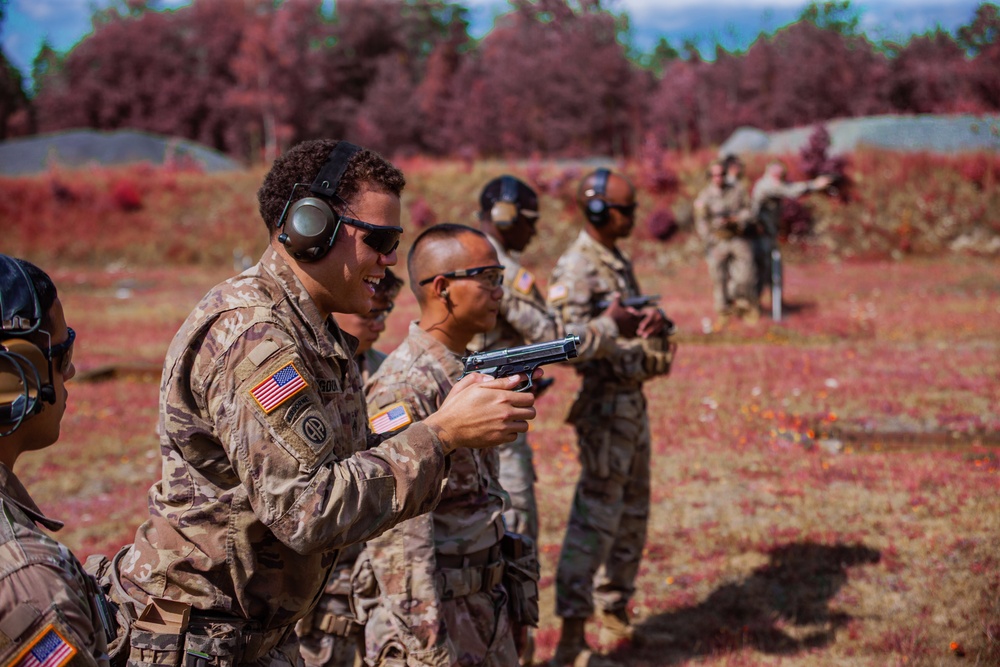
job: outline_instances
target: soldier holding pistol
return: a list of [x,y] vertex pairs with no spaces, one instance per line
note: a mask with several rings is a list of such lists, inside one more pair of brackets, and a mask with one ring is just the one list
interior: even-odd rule
[[[450,456],[450,471],[438,505],[432,512],[402,523],[367,542],[361,569],[370,568],[375,583],[355,606],[368,610],[365,629],[367,662],[374,665],[446,665],[510,667],[518,662],[514,631],[505,603],[508,596],[501,579],[504,571],[501,545],[506,531],[501,515],[510,499],[499,484],[497,450],[456,449]],[[426,229],[415,241],[408,256],[409,279],[420,308],[420,320],[411,324],[408,337],[388,357],[366,386],[372,430],[378,433],[406,432],[433,416],[464,371],[462,358],[473,335],[493,330],[500,307],[504,270],[492,245],[480,231],[461,225],[443,224]],[[372,577],[359,576],[359,580],[372,582]]]
[[[659,308],[647,306],[634,333],[623,333],[613,354],[575,365],[583,383],[568,417],[577,432],[581,468],[556,576],[556,613],[564,620],[553,666],[584,664],[592,655],[584,637],[585,624],[597,605],[602,623],[600,642],[610,644],[634,638],[627,608],[635,589],[634,583],[645,541],[649,509],[650,433],[642,382],[669,372],[675,346],[667,340],[668,320]],[[587,219],[583,231],[557,262],[547,300],[568,326],[590,323],[597,313],[595,304],[614,292],[628,298],[642,294],[632,268],[632,264],[615,243],[629,236],[634,226],[636,204],[634,188],[624,176],[601,168],[583,178],[577,199]]]

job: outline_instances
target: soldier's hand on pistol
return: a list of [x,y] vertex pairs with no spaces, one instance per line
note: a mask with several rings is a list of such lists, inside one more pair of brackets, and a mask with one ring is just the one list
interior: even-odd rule
[[619,292],[614,292],[611,296],[611,303],[601,314],[601,316],[607,316],[615,322],[618,328],[620,335],[625,338],[632,338],[636,336],[637,329],[642,318],[642,314],[635,309],[624,306],[621,302],[621,296]]
[[[425,423],[436,430],[446,454],[459,447],[485,448],[513,441],[519,433],[527,431],[527,422],[535,417],[534,396],[531,392],[513,391],[526,380],[523,373],[504,378],[495,378],[479,373],[472,373],[455,384],[438,410],[425,419]],[[532,380],[540,379],[543,374],[542,369],[535,369]]]
[[648,338],[652,336],[660,336],[667,335],[668,325],[668,321],[662,309],[650,306],[643,309],[641,314],[642,316],[637,328],[637,334],[642,338]]

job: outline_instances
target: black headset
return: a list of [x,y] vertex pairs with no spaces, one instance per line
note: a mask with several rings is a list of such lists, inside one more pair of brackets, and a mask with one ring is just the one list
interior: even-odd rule
[[582,202],[583,210],[589,222],[595,227],[601,227],[607,224],[610,218],[609,211],[609,205],[605,199],[610,171],[605,168],[599,168],[594,173],[594,180],[591,188],[581,189],[581,198],[586,200]]
[[492,206],[490,214],[492,222],[500,229],[509,229],[517,219],[520,211],[517,203],[518,195],[518,181],[512,176],[504,174],[501,178],[501,189],[499,197]]
[[[328,253],[334,242],[341,223],[340,217],[325,200],[315,197],[306,197],[292,203],[295,189],[306,184],[295,183],[276,227],[281,232],[277,238],[297,260],[304,262],[317,261]],[[360,146],[344,141],[339,141],[330,154],[309,188],[311,193],[330,199],[336,198],[336,191],[352,157],[362,150]]]
[[25,419],[39,412],[43,403],[55,404],[55,389],[51,381],[49,360],[38,346],[23,338],[39,329],[43,315],[33,283],[21,265],[11,257],[0,254],[0,437],[12,434]]

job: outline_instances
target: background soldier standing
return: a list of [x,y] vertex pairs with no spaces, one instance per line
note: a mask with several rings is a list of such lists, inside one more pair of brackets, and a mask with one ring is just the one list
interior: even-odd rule
[[458,446],[491,446],[512,440],[534,415],[533,397],[512,391],[520,378],[493,380],[479,374],[460,382],[434,415],[387,442],[370,438],[359,372],[353,358],[353,345],[338,328],[330,313],[369,313],[376,285],[396,259],[403,174],[377,154],[345,142],[322,140],[300,143],[275,161],[257,195],[271,243],[256,266],[210,290],[182,326],[167,352],[161,388],[160,434],[164,476],[149,492],[150,517],[137,531],[134,544],[117,562],[120,579],[119,603],[143,611],[131,633],[130,664],[178,664],[189,655],[210,666],[294,664],[298,655],[292,628],[316,603],[341,548],[363,541],[395,524],[429,510],[436,502],[446,471],[445,456]]
[[809,181],[791,183],[787,181],[787,170],[784,164],[779,161],[772,161],[767,166],[763,175],[753,186],[751,197],[752,218],[757,222],[758,232],[754,238],[752,247],[757,276],[756,285],[758,302],[764,288],[771,285],[772,270],[771,263],[771,252],[776,246],[782,214],[782,205],[785,198],[795,199],[809,192],[825,189],[832,184],[833,180],[830,176],[820,176]]
[[[337,563],[315,608],[296,624],[301,662],[307,667],[349,667],[362,664],[364,652],[363,625],[359,624],[350,605],[352,571],[363,544],[356,544],[341,550]],[[367,381],[388,355],[372,347],[386,327],[385,320],[394,308],[394,301],[404,283],[387,267],[384,277],[375,287],[371,311],[365,314],[336,314],[336,320],[341,330],[359,340],[354,356],[363,380]]]
[[727,184],[724,163],[718,160],[709,167],[710,182],[699,194],[694,203],[696,230],[706,246],[706,258],[713,285],[713,305],[717,313],[716,329],[723,327],[731,315],[743,317],[752,322],[759,320],[759,308],[756,295],[756,275],[750,242],[746,235],[748,226],[752,223],[749,198],[745,186],[734,187]]
[[67,548],[41,531],[39,525],[53,532],[63,528],[63,523],[44,516],[12,470],[20,454],[49,447],[57,441],[68,395],[64,384],[76,374],[72,356],[75,333],[67,326],[55,285],[45,273],[28,262],[0,254],[0,665],[73,665],[108,667],[107,638],[98,607],[104,603],[94,581]]
[[[501,583],[503,568],[500,545],[505,531],[501,515],[509,499],[498,483],[499,460],[496,450],[456,449],[451,455],[451,468],[438,506],[430,513],[405,522],[366,543],[364,558],[371,566],[379,589],[378,601],[369,612],[365,629],[367,661],[376,665],[448,665],[509,667],[519,662]],[[420,320],[411,324],[407,338],[392,352],[366,386],[372,429],[380,433],[408,429],[433,415],[464,370],[462,358],[473,335],[493,329],[500,306],[503,269],[492,246],[481,232],[461,225],[443,224],[426,229],[415,241],[408,256],[409,279],[420,308]]]
[[[601,643],[614,643],[634,637],[626,607],[634,593],[634,583],[645,542],[649,508],[650,433],[641,382],[668,372],[675,347],[666,341],[667,320],[659,308],[646,307],[637,328],[638,337],[620,341],[615,351],[605,358],[575,365],[583,383],[568,418],[577,432],[581,468],[557,571],[556,586],[556,613],[563,618],[562,632],[552,664],[562,666],[586,661],[591,655],[584,637],[585,624],[597,605],[602,622]],[[616,292],[627,298],[640,295],[640,289],[628,258],[616,247],[616,240],[627,237],[633,230],[636,204],[634,187],[622,176],[601,168],[582,179],[577,198],[588,221],[578,237],[557,262],[547,299],[567,324],[585,324],[594,318],[597,302]]]

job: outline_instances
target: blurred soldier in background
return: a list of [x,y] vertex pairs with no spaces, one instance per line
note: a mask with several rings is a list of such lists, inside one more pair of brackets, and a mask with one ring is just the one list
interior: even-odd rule
[[101,612],[105,602],[95,583],[68,549],[39,529],[58,531],[64,523],[44,516],[12,470],[22,453],[44,449],[57,442],[68,395],[65,385],[76,373],[72,360],[75,333],[67,326],[55,285],[46,273],[27,262],[0,254],[0,518],[0,664],[17,666],[70,664],[91,667],[108,667],[107,638]]
[[[501,514],[509,500],[499,483],[499,462],[497,450],[456,449],[451,455],[451,467],[437,507],[431,513],[409,520],[368,541],[363,556],[363,567],[370,566],[377,588],[355,606],[367,610],[365,631],[368,664],[423,666],[449,665],[511,667],[519,662],[506,602],[508,596],[502,584],[501,542],[505,532]],[[442,224],[428,228],[415,240],[408,257],[408,276],[420,308],[420,320],[411,324],[407,338],[390,354],[366,386],[371,427],[377,434],[405,430],[433,415],[464,370],[462,358],[473,335],[493,330],[500,307],[504,271],[491,244],[480,231],[462,225]]]
[[328,581],[339,551],[435,507],[447,471],[446,456],[457,447],[488,447],[513,440],[534,415],[533,396],[513,391],[524,376],[498,380],[475,374],[457,384],[437,412],[388,441],[370,435],[359,370],[353,360],[354,342],[338,328],[331,313],[369,313],[376,286],[396,260],[403,174],[378,154],[342,141],[318,140],[300,143],[275,160],[257,195],[270,243],[256,266],[210,290],[184,323],[167,352],[161,388],[160,433],[163,476],[149,491],[149,519],[138,529],[133,545],[115,560],[121,582],[114,588],[119,606],[139,612],[131,629],[129,662],[136,667],[194,660],[199,667],[291,665],[299,659],[293,626],[312,609]]
[[725,171],[725,180],[728,187],[735,188],[741,188],[747,191],[747,186],[743,179],[745,167],[741,159],[734,154],[729,154],[723,159],[723,163]]
[[[503,292],[496,327],[488,333],[475,336],[470,346],[474,350],[494,350],[561,338],[568,333],[580,336],[576,362],[603,356],[614,350],[620,326],[633,332],[638,323],[640,315],[621,306],[619,298],[615,298],[605,312],[587,322],[567,325],[546,305],[534,275],[520,264],[519,257],[537,232],[539,204],[536,192],[521,180],[509,175],[504,175],[488,182],[481,191],[479,218],[481,227],[498,255],[499,263],[505,266]],[[535,487],[536,478],[532,451],[525,433],[513,442],[500,446],[500,483],[510,496],[511,506],[503,515],[508,530],[529,536],[537,544],[539,524]],[[529,637],[521,663],[530,663],[533,657],[533,640]]]
[[[649,511],[650,432],[642,383],[650,378],[668,373],[676,347],[667,340],[668,322],[661,309],[646,306],[634,331],[623,331],[613,353],[575,365],[583,381],[568,418],[577,432],[581,468],[557,571],[556,588],[556,613],[564,620],[553,666],[581,664],[593,658],[584,637],[585,623],[597,607],[602,623],[601,644],[615,644],[635,638],[628,610],[645,541]],[[577,198],[587,220],[583,231],[557,262],[548,291],[548,302],[560,315],[566,326],[590,324],[597,314],[596,303],[618,292],[624,299],[642,294],[630,263],[615,242],[629,236],[634,226],[636,204],[634,187],[623,176],[601,168],[582,179]]]
[[752,203],[752,218],[757,222],[757,231],[752,242],[752,247],[757,276],[756,287],[758,302],[765,287],[770,287],[772,275],[771,252],[777,245],[777,238],[781,221],[783,199],[795,199],[807,193],[827,188],[832,184],[833,178],[823,175],[809,181],[790,183],[787,179],[787,169],[781,161],[773,161],[768,164],[762,177],[754,184],[751,197]]
[[752,250],[747,230],[752,222],[749,198],[745,187],[730,186],[726,180],[726,168],[723,161],[715,161],[709,168],[710,183],[699,193],[694,203],[694,210],[696,230],[705,245],[707,262],[713,285],[713,306],[717,313],[716,330],[725,326],[730,316],[737,315],[754,324],[759,318],[759,308],[756,295],[756,276]]
[[[351,607],[351,574],[363,545],[358,544],[344,548],[315,608],[296,624],[301,662],[305,667],[343,667],[360,666],[364,655],[363,625],[358,623]],[[364,382],[377,370],[387,355],[372,347],[386,327],[386,318],[392,311],[403,282],[387,267],[383,278],[375,287],[371,310],[365,314],[336,314],[335,318],[341,329],[359,340],[354,357]]]

